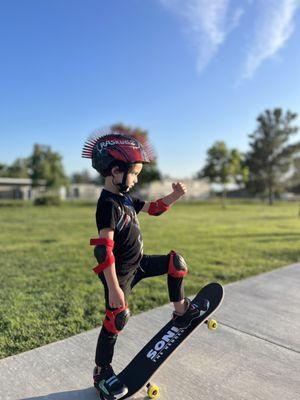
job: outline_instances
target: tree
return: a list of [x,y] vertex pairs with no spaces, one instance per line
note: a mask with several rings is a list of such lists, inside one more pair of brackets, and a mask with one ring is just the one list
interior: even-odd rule
[[0,163],[0,177],[7,177],[7,170],[8,166],[6,164]]
[[18,158],[7,168],[7,172],[9,177],[22,178],[29,178],[29,159],[27,158]]
[[249,190],[255,194],[268,195],[269,205],[273,204],[275,195],[281,193],[288,183],[287,175],[299,157],[300,146],[300,142],[289,144],[290,137],[298,132],[298,127],[291,124],[297,118],[297,114],[288,111],[284,114],[281,108],[276,108],[272,110],[267,110],[258,116],[257,121],[258,125],[253,134],[249,135],[251,150],[247,153],[246,160],[246,164],[249,169],[249,178],[247,186]]
[[224,141],[216,141],[212,147],[208,149],[207,154],[206,164],[202,170],[198,174],[198,178],[206,177],[213,183],[221,184],[223,188],[222,192],[223,206],[225,203],[227,192],[227,183],[234,182],[241,185],[247,180],[247,168],[243,166],[242,157],[241,153],[236,149],[229,150]]
[[0,164],[0,175],[1,177],[22,178],[29,178],[29,162],[28,158],[18,158],[10,165]]
[[70,179],[71,181],[71,183],[82,183],[100,185],[104,185],[106,179],[99,174],[93,177],[86,168],[84,170],[80,172],[76,172],[72,174]]
[[[161,174],[159,170],[158,170],[156,157],[154,155],[154,161],[148,164],[145,164],[140,175],[139,174],[138,182],[141,186],[152,181],[157,180],[161,180]],[[111,126],[112,131],[116,131],[116,132],[130,135],[134,135],[143,145],[148,139],[148,132],[139,128],[133,128],[119,123]],[[153,149],[148,149],[151,150],[153,153]]]
[[88,170],[86,169],[85,169],[81,172],[76,172],[72,174],[71,178],[71,182],[74,183],[91,183],[93,180]]
[[63,185],[67,184],[68,180],[64,172],[62,161],[62,157],[57,153],[51,150],[50,146],[46,146],[35,144],[34,147],[33,152],[29,159],[30,176],[32,180],[33,186],[38,186],[38,181],[42,179],[46,180],[46,186],[52,189],[56,189]]

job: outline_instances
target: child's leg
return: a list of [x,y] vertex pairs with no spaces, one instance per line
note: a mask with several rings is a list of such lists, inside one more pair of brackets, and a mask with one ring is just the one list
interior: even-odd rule
[[118,335],[110,332],[106,330],[106,329],[103,325],[102,327],[98,338],[97,345],[96,349],[95,362],[98,367],[100,372],[100,368],[104,368],[111,364],[112,362],[114,351],[114,347],[117,340]]
[[[104,274],[100,274],[99,276],[104,286],[106,310],[105,321],[102,326],[98,339],[96,348],[95,361],[96,365],[100,368],[106,367],[112,363],[114,352],[114,348],[120,331],[122,331],[129,317],[129,309],[114,309],[109,306],[109,293]],[[119,284],[124,293],[126,301],[131,290],[130,283],[132,279],[130,275],[125,277],[118,277]]]
[[184,297],[183,278],[187,273],[188,269],[184,259],[181,255],[173,251],[172,251],[166,256],[143,256],[140,264],[140,268],[137,273],[131,285],[132,287],[138,283],[142,279],[159,275],[168,274],[168,285],[170,301],[174,303],[175,310],[172,317],[174,325],[180,328],[186,327],[195,319],[200,317],[202,312],[206,312],[209,306],[208,300],[203,300],[201,307],[195,306],[189,299]]
[[[118,335],[116,333],[110,332],[105,328],[104,324],[103,324],[98,338],[95,357],[95,362],[99,369],[107,366],[111,364],[114,352],[114,347],[117,340]],[[103,274],[100,274],[99,277],[102,282],[104,287],[105,299],[105,303],[106,309],[109,309],[109,293],[107,284]]]
[[185,309],[186,309],[184,291],[184,287],[183,278],[175,278],[169,275],[168,276],[168,286],[170,301],[172,301],[173,302],[175,311],[180,314],[184,313]]
[[141,280],[146,278],[168,274],[167,281],[170,301],[174,303],[175,312],[182,313],[186,310],[185,309],[183,276],[187,274],[187,267],[185,261],[182,256],[174,252],[172,252],[167,255],[144,255],[141,261],[140,266],[131,285],[132,288]]
[[[114,353],[114,349],[118,334],[124,327],[130,312],[127,307],[116,309],[109,307],[109,291],[103,274],[99,276],[104,285],[106,305],[106,312],[102,327],[98,339],[95,358],[96,367],[94,369],[93,374],[94,386],[99,393],[101,398],[120,398],[127,394],[128,390],[127,386],[117,377],[111,365]],[[119,284],[125,295],[126,300],[126,291],[123,282],[119,280]]]

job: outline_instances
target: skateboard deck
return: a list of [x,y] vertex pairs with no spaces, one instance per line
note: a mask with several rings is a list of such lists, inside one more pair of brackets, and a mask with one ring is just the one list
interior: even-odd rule
[[[128,388],[128,393],[120,399],[122,400],[132,396],[148,383],[150,379],[157,371],[164,362],[184,341],[196,328],[208,320],[208,319],[217,309],[221,304],[224,294],[223,287],[217,283],[210,283],[201,289],[192,301],[192,303],[199,303],[202,298],[209,300],[209,308],[203,315],[192,321],[188,327],[184,328],[179,328],[175,327],[172,319],[153,337],[121,372],[118,377]],[[151,397],[156,397],[155,391]]]

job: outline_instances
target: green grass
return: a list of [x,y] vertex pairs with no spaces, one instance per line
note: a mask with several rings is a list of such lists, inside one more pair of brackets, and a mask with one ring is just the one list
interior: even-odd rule
[[[93,248],[89,246],[89,238],[96,235],[94,216],[96,205],[82,204],[66,204],[60,207],[0,207],[0,272],[1,276],[0,309],[0,358],[5,357],[49,343],[95,327],[100,325],[104,309],[102,284],[90,269],[97,264],[93,256]],[[217,203],[181,203],[174,206],[171,211],[158,218],[140,214],[140,218],[146,254],[166,254],[173,248],[183,254],[188,263],[190,272],[185,281],[186,293],[193,294],[205,283],[216,280],[222,283],[227,283],[298,261],[300,257],[300,245],[298,203],[279,203],[271,207],[261,203],[251,204],[231,203],[225,210]],[[143,311],[168,302],[165,276],[142,281],[133,291],[129,305],[133,314]]]

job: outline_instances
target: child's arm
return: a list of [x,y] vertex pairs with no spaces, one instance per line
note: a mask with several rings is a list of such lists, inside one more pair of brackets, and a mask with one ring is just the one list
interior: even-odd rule
[[146,212],[147,212],[151,215],[155,215],[157,216],[168,210],[170,206],[176,202],[179,198],[186,194],[187,190],[186,186],[180,182],[177,182],[172,184],[173,192],[172,192],[166,196],[160,199],[155,202],[145,202],[145,204],[141,210],[141,211]]
[[[108,287],[109,293],[109,303],[110,307],[114,308],[125,307],[125,300],[124,293],[120,287],[116,273],[115,264],[114,262],[108,267],[102,270]],[[99,231],[99,238],[108,239],[113,241],[114,237],[114,231],[111,229],[104,229]]]

